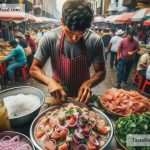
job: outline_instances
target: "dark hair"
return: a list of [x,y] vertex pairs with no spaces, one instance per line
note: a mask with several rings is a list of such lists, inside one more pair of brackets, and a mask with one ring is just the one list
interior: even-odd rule
[[93,20],[93,11],[91,5],[91,3],[90,3],[85,0],[67,0],[64,4],[62,10],[62,17],[64,20],[64,24],[70,29],[68,30],[75,31],[82,31],[86,30],[86,29],[91,27],[91,24]]
[[18,44],[16,40],[14,39],[13,38],[10,42],[10,45],[14,46],[12,45],[17,45]]
[[136,32],[133,30],[129,30],[127,33],[127,35],[131,35],[132,36],[136,35]]

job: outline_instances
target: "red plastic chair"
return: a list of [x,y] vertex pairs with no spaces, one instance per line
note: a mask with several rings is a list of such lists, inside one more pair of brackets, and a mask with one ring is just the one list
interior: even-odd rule
[[[149,86],[150,86],[150,81],[147,80],[146,79],[142,88],[141,93],[142,95],[144,92],[146,87]],[[149,92],[148,94],[150,94]]]
[[4,75],[4,71],[3,66],[4,65],[0,64],[0,74],[3,75]]
[[17,68],[15,71],[15,78],[17,78],[18,72],[21,72],[25,81],[29,78],[29,68],[27,64],[22,67]]
[[[135,83],[139,89],[142,87],[142,83],[143,83],[145,79],[144,76],[141,75],[139,71],[136,71],[135,75],[133,79],[133,83]],[[136,81],[138,78],[138,82]]]

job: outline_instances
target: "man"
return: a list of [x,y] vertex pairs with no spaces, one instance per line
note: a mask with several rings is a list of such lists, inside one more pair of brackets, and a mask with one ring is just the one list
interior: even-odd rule
[[35,53],[36,49],[36,45],[34,41],[30,36],[30,34],[31,33],[27,32],[25,34],[25,39],[27,43],[30,47],[32,51],[33,55]]
[[127,37],[122,40],[118,49],[117,58],[118,62],[119,60],[118,66],[117,83],[114,85],[118,88],[122,87],[120,86],[126,87],[127,85],[127,81],[134,62],[134,58],[136,53],[140,50],[140,47],[138,41],[137,41],[133,38],[134,34],[134,32],[135,31],[132,30],[128,31],[127,36]]
[[110,34],[109,28],[105,28],[107,29],[104,29],[104,34],[102,35],[102,39],[104,43],[104,47],[105,59],[107,62],[107,57],[109,53],[108,48],[108,46],[112,37],[111,32]]
[[18,41],[20,46],[24,47],[22,48],[27,48],[28,46],[27,42],[26,41],[25,39],[24,41],[23,34],[19,33],[16,34],[16,38]]
[[[25,65],[27,61],[26,59],[26,55],[23,48],[19,45],[15,39],[14,39],[10,41],[10,46],[12,46],[14,48],[12,52],[4,59],[0,62],[11,61],[8,66],[7,69],[7,71],[10,81],[9,83],[14,83],[15,81],[14,72],[16,68],[20,67]],[[15,60],[9,61],[12,59],[13,57],[14,59]]]
[[[117,51],[120,43],[123,38],[121,37],[123,36],[125,32],[120,29],[121,30],[119,30],[116,32],[114,37],[112,37],[110,42],[108,46],[108,49],[110,49],[110,55],[111,53],[110,58],[110,68],[114,68],[112,67],[115,65],[115,67],[116,69],[118,64],[117,57]],[[114,63],[114,59],[115,60],[115,64]]]
[[142,76],[146,77],[146,72],[147,68],[150,64],[150,51],[147,53],[146,53],[141,56],[137,66],[137,71],[139,71],[141,75],[144,75]]
[[[63,4],[62,14],[62,18],[61,23],[62,21],[63,26],[62,28],[58,28],[44,35],[39,44],[39,46],[34,57],[35,57],[31,66],[30,73],[33,77],[47,86],[51,94],[56,98],[63,101],[65,100],[67,96],[78,97],[79,102],[88,103],[91,96],[91,88],[99,83],[104,80],[106,72],[105,69],[105,65],[103,55],[103,43],[100,36],[96,34],[92,31],[87,29],[91,27],[91,25],[93,18],[93,11],[90,4],[85,0],[68,0]],[[51,58],[51,62],[53,70],[53,77],[48,77],[42,69],[44,65],[48,58]],[[90,78],[89,67],[93,64],[95,70],[95,74]],[[69,91],[67,94],[64,90],[62,84],[68,87]]]

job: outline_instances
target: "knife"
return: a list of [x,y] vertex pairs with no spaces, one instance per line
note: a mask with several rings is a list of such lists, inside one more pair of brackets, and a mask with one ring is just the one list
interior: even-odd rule
[[84,104],[80,102],[76,99],[74,99],[70,97],[68,97],[66,102],[72,103],[82,108],[84,107],[88,109],[90,109],[90,107],[89,106]]

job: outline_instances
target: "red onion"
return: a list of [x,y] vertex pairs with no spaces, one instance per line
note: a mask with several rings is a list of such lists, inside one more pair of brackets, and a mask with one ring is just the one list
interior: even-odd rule
[[83,139],[84,137],[82,133],[78,131],[80,130],[76,129],[75,129],[74,133],[75,137],[79,139]]
[[95,137],[95,141],[94,142],[91,135],[89,138],[92,143],[97,146],[99,145],[99,143],[97,139]]
[[56,150],[57,145],[55,140],[54,139],[50,139],[49,142],[53,142],[55,146],[54,147],[50,147],[51,149],[52,150]]
[[67,125],[70,127],[75,127],[77,125],[78,119],[76,119],[76,122],[72,125],[71,126],[68,122],[70,121],[67,121]]
[[73,139],[75,142],[75,143],[79,144],[81,142],[77,140],[73,134]]
[[29,143],[22,141],[21,141],[19,136],[15,136],[12,138],[9,136],[5,136],[4,138],[0,139],[0,150],[32,150],[32,148]]

